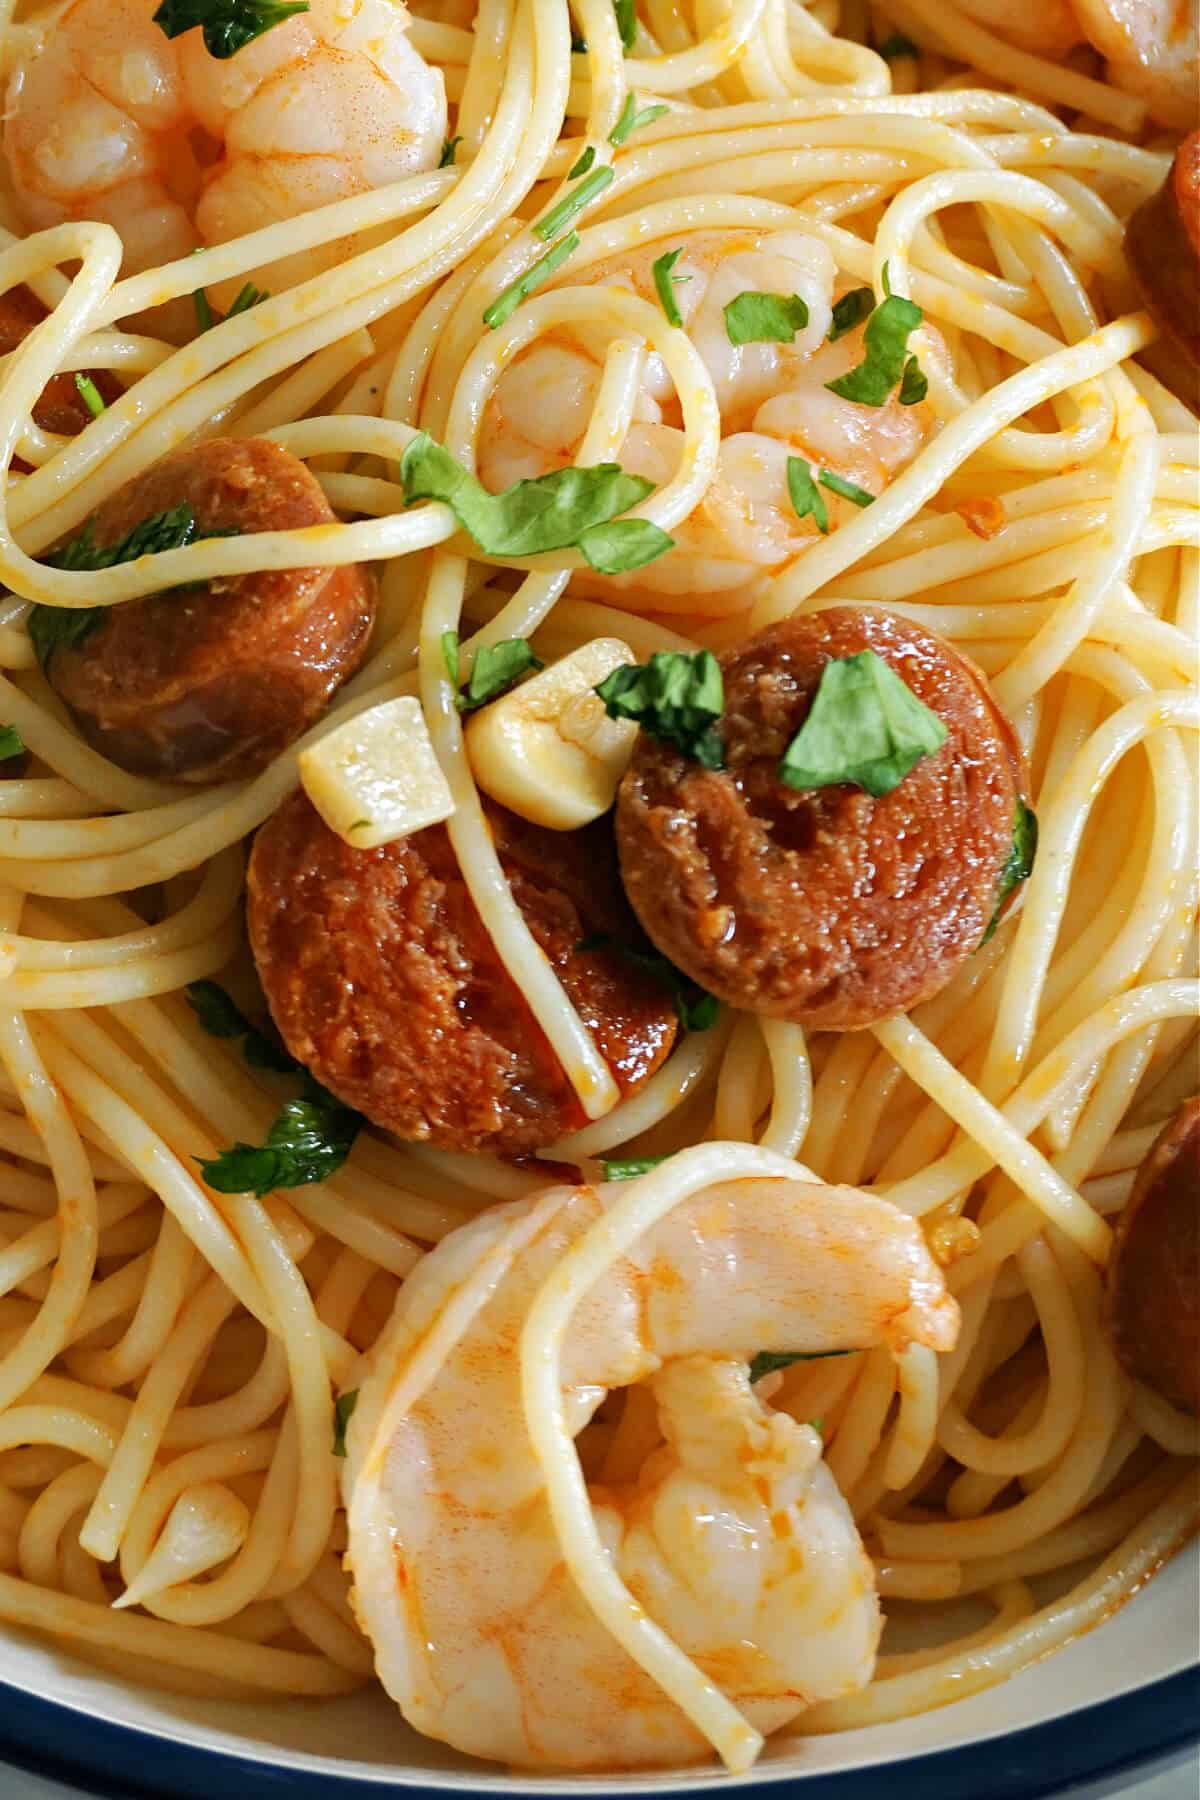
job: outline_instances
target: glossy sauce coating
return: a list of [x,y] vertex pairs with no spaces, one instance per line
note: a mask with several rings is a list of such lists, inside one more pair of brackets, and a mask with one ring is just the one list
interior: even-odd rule
[[[375,850],[357,851],[328,829],[302,791],[296,791],[258,833],[248,875],[248,920],[252,947],[272,1015],[290,1051],[342,1100],[391,1133],[446,1149],[514,1155],[544,1146],[586,1122],[576,1096],[520,993],[502,965],[471,901],[444,826],[434,826]],[[607,826],[567,834],[540,829],[495,806],[487,814],[504,870],[527,923],[590,1031],[625,1096],[665,1059],[677,1032],[671,997],[614,946],[580,950],[581,941],[600,933],[630,947],[642,942],[621,892]]]
[[1141,1166],[1132,1193],[1121,1214],[1107,1274],[1107,1319],[1117,1357],[1130,1375],[1152,1387],[1173,1404],[1200,1414],[1200,1097],[1187,1102],[1160,1135]]
[[[195,590],[174,590],[118,605],[78,646],[53,650],[46,673],[90,742],[112,760],[137,773],[191,783],[253,775],[320,717],[333,693],[362,661],[375,609],[374,577],[359,564],[330,569],[269,570],[214,580]],[[234,530],[245,533],[328,525],[336,520],[316,480],[292,454],[268,441],[212,439],[172,453],[101,505],[92,528],[97,544],[113,544],[144,520],[186,501],[201,531]]]
[[1200,131],[1194,131],[1180,143],[1164,186],[1131,215],[1126,228],[1125,245],[1130,264],[1151,310],[1193,364],[1200,364]]
[[[979,944],[993,913],[1025,780],[1019,749],[980,672],[934,634],[878,609],[833,609],[784,621],[723,656],[725,768],[712,772],[643,734],[618,795],[617,830],[623,880],[635,911],[656,947],[704,988],[736,1007],[825,1029],[850,1030],[908,1008],[938,991]],[[948,739],[880,800],[849,784],[798,792],[778,780],[777,765],[806,717],[826,663],[869,649],[888,661],[948,729]]]

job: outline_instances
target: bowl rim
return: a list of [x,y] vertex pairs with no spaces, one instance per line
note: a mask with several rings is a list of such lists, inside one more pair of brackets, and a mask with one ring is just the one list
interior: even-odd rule
[[[211,1800],[218,1783],[238,1800],[278,1800],[283,1790],[293,1800],[449,1800],[455,1790],[430,1781],[426,1771],[410,1782],[401,1770],[381,1769],[376,1776],[345,1775],[272,1764],[103,1719],[72,1705],[39,1697],[0,1679],[0,1761],[106,1800]],[[1037,1800],[1102,1776],[1128,1774],[1151,1762],[1178,1756],[1200,1741],[1200,1661],[1103,1701],[1074,1708],[1049,1721],[989,1736],[976,1744],[960,1745],[898,1759],[886,1768],[891,1800]],[[782,1766],[774,1776],[730,1786],[737,1800],[780,1800],[783,1792],[804,1800],[879,1800],[880,1768],[876,1766],[802,1777]],[[579,1788],[524,1783],[511,1789],[515,1800],[578,1800]],[[720,1792],[710,1777],[701,1788],[673,1788],[671,1796]],[[613,1789],[614,1800],[640,1791],[624,1784]]]

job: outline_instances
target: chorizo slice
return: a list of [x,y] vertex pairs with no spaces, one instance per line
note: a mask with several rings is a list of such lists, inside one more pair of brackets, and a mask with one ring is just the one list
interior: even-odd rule
[[[91,416],[72,374],[64,373],[52,377],[33,409],[33,421],[44,430],[66,436],[76,436],[89,423]],[[46,310],[27,286],[19,285],[0,295],[0,354],[8,354],[17,349],[36,324],[46,317]],[[112,403],[121,393],[120,385],[106,371],[95,371],[90,375],[105,403]]]
[[1131,1195],[1120,1216],[1107,1273],[1106,1316],[1116,1355],[1128,1374],[1150,1386],[1175,1405],[1200,1414],[1200,1098],[1193,1098],[1169,1121],[1141,1165]]
[[1194,131],[1181,142],[1163,187],[1130,215],[1125,232],[1125,248],[1133,272],[1150,310],[1194,365],[1200,365],[1200,131]]
[[[911,1007],[939,990],[982,940],[997,907],[1026,780],[1019,748],[981,673],[950,646],[922,628],[879,610],[837,608],[784,621],[721,656],[725,708],[718,726],[725,766],[712,770],[643,734],[617,796],[617,836],[625,888],[641,924],[658,949],[704,989],[739,1008],[831,1030],[852,1030]],[[827,664],[869,650],[886,661],[946,729],[947,738],[880,799],[848,783],[797,791],[779,778],[779,762],[807,716]]]
[[[248,874],[248,922],[252,948],[273,1018],[289,1050],[331,1091],[378,1126],[400,1137],[445,1149],[519,1155],[546,1145],[586,1122],[580,1103],[519,990],[501,963],[471,900],[444,826],[432,826],[371,851],[353,849],[327,827],[300,789],[258,832]],[[641,1084],[668,1055],[677,1030],[670,996],[622,949],[642,942],[620,888],[609,830],[601,824],[570,834],[546,830],[490,805],[488,818],[500,860],[527,923],[583,1018],[624,1096]]]
[[[265,570],[145,597],[112,607],[81,640],[51,650],[46,675],[92,746],[136,774],[194,783],[245,777],[257,772],[320,717],[336,688],[360,665],[374,616],[375,588],[370,570],[356,564],[333,568]],[[199,535],[285,530],[328,525],[336,518],[311,472],[287,451],[270,441],[212,439],[178,450],[154,465],[103,504],[92,520],[93,540],[101,547],[118,542],[139,524],[183,503],[191,508]]]

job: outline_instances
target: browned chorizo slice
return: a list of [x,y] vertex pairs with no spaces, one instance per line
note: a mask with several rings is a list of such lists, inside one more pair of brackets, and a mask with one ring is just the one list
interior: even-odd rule
[[[321,715],[334,691],[362,661],[373,619],[375,592],[371,572],[357,564],[330,569],[267,570],[158,594],[113,607],[77,645],[54,648],[46,673],[90,742],[107,757],[135,773],[188,782],[209,782],[256,773]],[[211,440],[171,453],[101,505],[92,523],[94,541],[102,546],[117,542],[142,522],[185,502],[192,510],[199,533],[286,530],[331,524],[335,517],[312,473],[289,452],[265,439]]]
[[[617,836],[625,888],[642,925],[659,950],[702,987],[734,1006],[824,1029],[849,1030],[906,1009],[936,992],[979,944],[993,915],[1026,783],[1018,747],[980,672],[935,635],[881,610],[833,609],[784,621],[722,656],[724,768],[712,770],[643,735],[618,794]],[[874,650],[945,725],[948,737],[881,799],[847,783],[798,791],[779,780],[778,765],[809,711],[827,663]]]
[[[72,374],[67,373],[54,376],[44,390],[33,411],[34,422],[44,430],[67,436],[77,435],[89,422],[91,416]],[[31,290],[22,285],[9,290],[0,296],[0,354],[8,354],[17,348],[35,325],[46,316],[45,310]],[[92,373],[91,378],[107,404],[119,397],[121,387],[106,371]]]
[[1150,309],[1194,364],[1200,364],[1200,131],[1194,131],[1180,144],[1164,186],[1132,214],[1126,227],[1125,244],[1129,262]]
[[[443,1148],[514,1155],[544,1146],[585,1122],[580,1104],[520,992],[504,969],[469,897],[444,826],[434,826],[375,850],[355,851],[325,825],[301,790],[296,792],[257,834],[248,877],[248,920],[252,947],[272,1015],[291,1053],[341,1099],[393,1134]],[[487,811],[500,859],[526,921],[587,1025],[624,1095],[636,1088],[666,1057],[677,1031],[669,995],[614,946],[580,947],[597,934],[627,944],[641,942],[620,888],[610,835],[602,824],[571,834],[543,830],[496,807]]]
[[1200,1414],[1200,1097],[1188,1101],[1164,1129],[1146,1157],[1119,1220],[1107,1277],[1107,1319],[1117,1357],[1130,1375],[1155,1389],[1173,1404]]

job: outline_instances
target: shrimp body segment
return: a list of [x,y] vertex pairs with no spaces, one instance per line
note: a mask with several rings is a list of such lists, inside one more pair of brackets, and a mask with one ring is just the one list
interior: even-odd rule
[[[751,605],[757,583],[798,555],[818,534],[813,517],[798,518],[788,492],[787,460],[794,455],[877,496],[922,447],[935,422],[928,402],[903,407],[895,395],[882,407],[861,406],[830,393],[826,385],[863,360],[863,326],[827,342],[837,281],[833,255],[822,241],[797,232],[760,233],[700,232],[688,239],[672,270],[673,296],[686,329],[713,382],[723,429],[716,474],[696,509],[672,531],[675,549],[630,575],[574,577],[576,589],[634,609],[723,616]],[[485,412],[477,451],[480,477],[492,490],[572,463],[588,424],[609,336],[602,327],[571,325],[537,342],[501,375]],[[626,469],[662,485],[676,473],[685,443],[675,394],[661,358],[651,354],[620,459]],[[724,310],[745,293],[796,295],[806,304],[807,322],[789,342],[731,343]],[[633,292],[657,305],[653,269],[661,244],[589,271],[589,282]],[[827,512],[831,531],[856,514],[853,503],[828,495]],[[941,342],[927,326],[926,335],[940,354]]]
[[[224,62],[210,56],[197,29],[171,41],[152,20],[157,0],[73,0],[31,59],[15,67],[8,89],[3,144],[17,204],[31,228],[75,218],[104,219],[123,236],[126,275],[437,165],[447,114],[443,75],[427,65],[408,40],[409,15],[401,0],[313,0],[308,11],[279,23]],[[278,286],[331,267],[341,253],[335,245],[298,253],[261,272]]]
[[1195,0],[956,0],[963,12],[1019,47],[1058,60],[1077,45],[1087,44],[1106,59],[1106,75],[1111,84],[1145,100],[1151,116],[1162,124],[1187,131],[1200,117],[1200,44]]
[[[650,1431],[637,1451],[594,1468],[588,1494],[601,1541],[632,1596],[761,1733],[777,1729],[814,1701],[856,1690],[871,1677],[881,1623],[871,1563],[822,1455],[819,1433],[764,1404],[749,1382],[747,1360],[764,1347],[833,1351],[879,1344],[952,1346],[959,1316],[916,1224],[881,1199],[805,1179],[758,1177],[711,1185],[680,1201],[599,1277],[575,1309],[561,1353],[567,1427],[578,1435],[614,1389],[629,1388]],[[351,1427],[346,1483],[356,1607],[384,1684],[413,1726],[466,1752],[523,1766],[632,1769],[699,1761],[710,1751],[699,1731],[599,1622],[567,1569],[523,1410],[519,1343],[535,1297],[568,1250],[614,1204],[620,1188],[563,1187],[491,1210],[446,1238],[410,1276],[367,1373]]]

